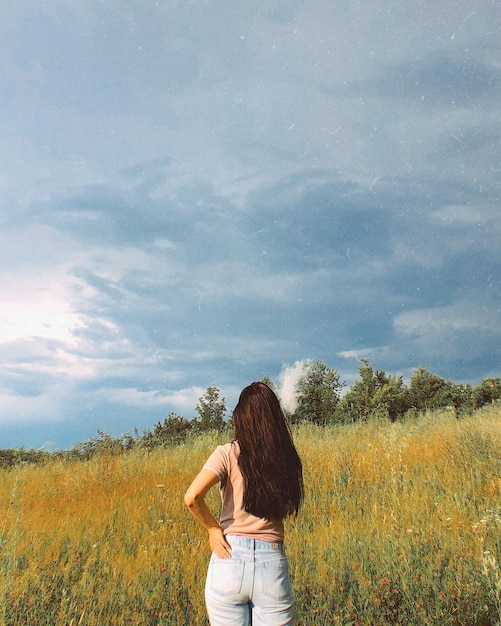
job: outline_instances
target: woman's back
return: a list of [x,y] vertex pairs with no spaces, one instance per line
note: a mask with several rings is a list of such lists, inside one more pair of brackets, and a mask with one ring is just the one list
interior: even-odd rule
[[282,542],[284,538],[284,528],[282,519],[272,519],[260,518],[245,510],[243,505],[244,495],[244,480],[238,462],[240,450],[237,440],[224,445],[218,446],[205,463],[203,468],[214,471],[219,478],[222,504],[220,516],[220,524],[226,534],[229,533],[267,541],[277,541]]

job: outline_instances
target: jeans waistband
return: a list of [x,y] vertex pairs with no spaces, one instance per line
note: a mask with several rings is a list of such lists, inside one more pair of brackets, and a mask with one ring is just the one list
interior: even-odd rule
[[269,541],[247,538],[249,537],[227,534],[226,538],[230,545],[234,546],[238,545],[249,549],[260,550],[270,550],[285,553],[283,542],[273,541]]

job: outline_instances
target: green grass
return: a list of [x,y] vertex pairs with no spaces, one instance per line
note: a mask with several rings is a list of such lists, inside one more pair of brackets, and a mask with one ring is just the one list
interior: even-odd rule
[[[444,412],[395,423],[376,421],[323,429],[304,424],[293,432],[303,460],[307,497],[299,518],[286,522],[286,541],[296,599],[297,625],[420,625],[493,626],[501,623],[501,409],[489,407],[461,421]],[[209,552],[204,530],[193,521],[181,502],[186,488],[218,441],[217,435],[205,435],[190,443],[166,450],[134,451],[119,457],[104,454],[87,462],[54,461],[44,466],[19,466],[0,472],[0,624],[15,626],[25,624],[64,625],[206,625],[203,591]],[[217,488],[209,494],[209,503],[216,512],[219,505]]]

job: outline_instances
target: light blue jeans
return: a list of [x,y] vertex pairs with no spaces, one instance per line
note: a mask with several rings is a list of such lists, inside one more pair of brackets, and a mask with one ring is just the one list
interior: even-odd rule
[[293,610],[294,600],[289,579],[287,559],[283,544],[246,538],[227,534],[226,539],[232,547],[231,559],[221,559],[212,554],[208,571],[205,592],[206,603],[211,626],[279,626],[293,625]]

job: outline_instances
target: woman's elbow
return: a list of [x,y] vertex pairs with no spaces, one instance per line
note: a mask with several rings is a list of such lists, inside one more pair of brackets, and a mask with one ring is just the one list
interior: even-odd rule
[[185,506],[189,509],[193,509],[195,507],[196,501],[197,499],[196,494],[194,494],[192,490],[188,489],[184,496],[184,502]]

